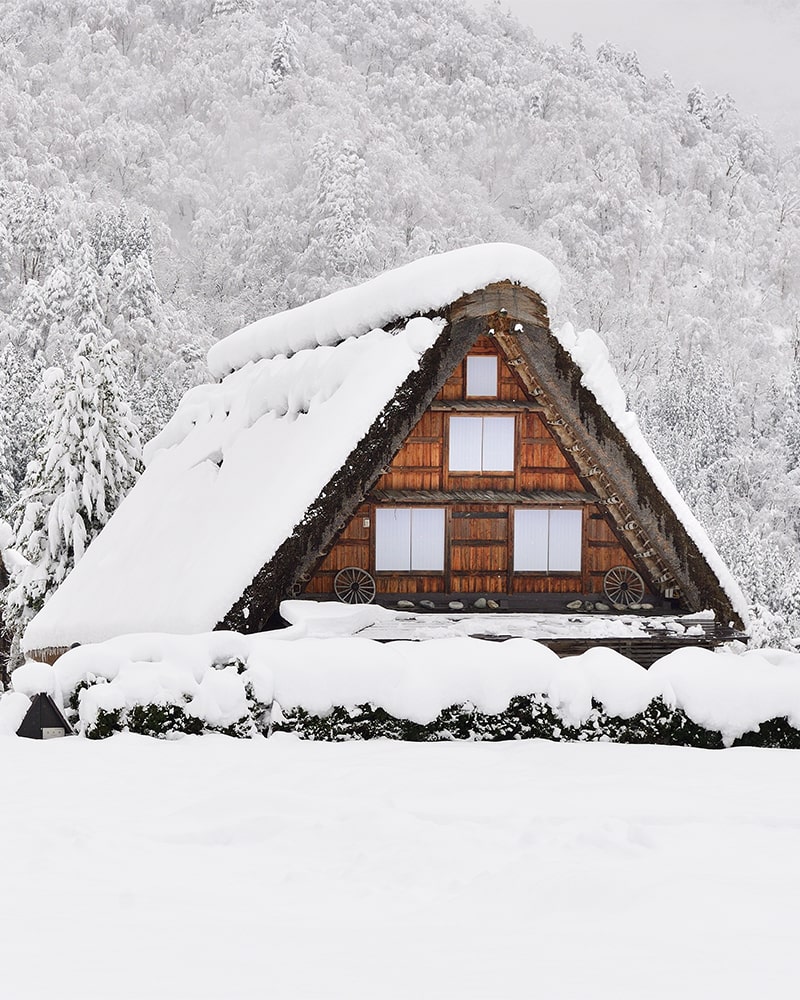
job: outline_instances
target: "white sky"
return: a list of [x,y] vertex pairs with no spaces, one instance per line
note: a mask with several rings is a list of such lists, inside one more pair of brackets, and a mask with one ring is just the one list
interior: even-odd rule
[[[668,69],[679,87],[687,90],[699,81],[707,92],[730,92],[743,112],[754,114],[784,143],[800,141],[800,0],[502,0],[520,19],[530,24],[542,39],[567,44],[575,30],[583,33],[587,47],[593,50],[605,39],[624,49],[636,49],[644,72],[653,77]],[[484,0],[471,0],[480,7]]]

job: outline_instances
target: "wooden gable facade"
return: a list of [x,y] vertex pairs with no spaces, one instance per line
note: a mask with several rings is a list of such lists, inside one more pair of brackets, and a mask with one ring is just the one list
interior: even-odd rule
[[[605,574],[614,567],[637,568],[597,496],[584,487],[565,449],[554,436],[548,415],[536,397],[532,397],[493,336],[483,333],[456,366],[401,447],[304,588],[304,593],[315,598],[336,598],[335,577],[349,568],[362,568],[374,578],[378,603],[433,597],[436,603],[462,599],[467,603],[484,596],[512,609],[561,607],[572,598],[602,595]],[[439,525],[423,541],[442,548],[441,565],[431,570],[419,570],[410,558],[408,569],[391,569],[381,559],[382,512],[422,511],[441,512]],[[459,468],[466,463],[453,460],[453,444],[462,420],[473,420],[470,430],[478,437],[478,421],[501,421],[500,430],[513,444],[512,459],[503,470]],[[425,552],[418,561],[425,566],[437,562],[434,552]],[[641,600],[649,603],[660,600],[649,588]]]
[[[443,610],[456,601],[470,608],[478,599],[511,610],[561,610],[576,599],[615,602],[603,594],[609,573],[623,579],[631,572],[642,595],[635,602],[623,594],[618,607],[640,604],[647,610],[698,612],[710,608],[720,623],[741,628],[744,624],[718,574],[623,433],[584,384],[582,370],[551,331],[542,298],[528,288],[505,280],[465,295],[436,314],[446,325],[436,340],[299,522],[216,627],[251,633],[267,626],[283,598],[346,599],[348,579],[360,598],[395,607],[400,601],[424,601]],[[470,385],[470,366],[484,373]],[[484,381],[494,358],[496,378]]]

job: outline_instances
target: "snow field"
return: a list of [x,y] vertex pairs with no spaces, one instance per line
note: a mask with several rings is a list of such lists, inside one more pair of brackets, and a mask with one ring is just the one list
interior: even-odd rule
[[721,753],[671,748],[526,742],[499,744],[310,743],[287,736],[245,742],[214,735],[168,743],[123,734],[101,742],[7,740],[0,778],[0,825],[5,851],[0,929],[4,939],[3,994],[21,1000],[58,996],[88,1000],[244,1000],[248,998],[519,998],[743,998],[790,995],[796,981],[795,934],[800,872],[795,860],[800,797],[789,793],[800,781],[800,754],[742,748]]

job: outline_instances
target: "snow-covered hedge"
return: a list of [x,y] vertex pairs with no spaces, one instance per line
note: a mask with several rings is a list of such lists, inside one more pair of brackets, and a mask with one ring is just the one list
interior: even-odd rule
[[800,656],[776,651],[740,654],[689,649],[674,652],[646,670],[616,652],[598,647],[578,657],[561,659],[541,644],[522,638],[496,644],[466,637],[384,644],[359,637],[281,640],[288,632],[249,636],[218,632],[188,637],[161,635],[130,636],[72,650],[51,666],[29,662],[12,674],[14,691],[0,701],[0,729],[14,732],[26,699],[41,690],[52,694],[81,734],[96,739],[123,730],[168,738],[187,733],[220,732],[243,738],[282,729],[316,740],[385,737],[417,740],[526,738],[611,740],[716,747],[740,743],[800,747]]

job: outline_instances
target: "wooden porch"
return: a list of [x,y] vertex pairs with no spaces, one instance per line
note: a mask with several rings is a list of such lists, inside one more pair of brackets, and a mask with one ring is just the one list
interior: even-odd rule
[[596,647],[611,649],[648,669],[656,660],[678,649],[690,647],[712,650],[723,644],[746,636],[717,622],[711,614],[680,614],[666,612],[580,613],[514,611],[508,608],[485,608],[468,612],[420,607],[402,612],[394,621],[383,621],[360,629],[356,634],[379,642],[416,641],[453,637],[469,637],[492,642],[502,642],[517,638],[532,639],[550,648],[560,657],[576,656]]

